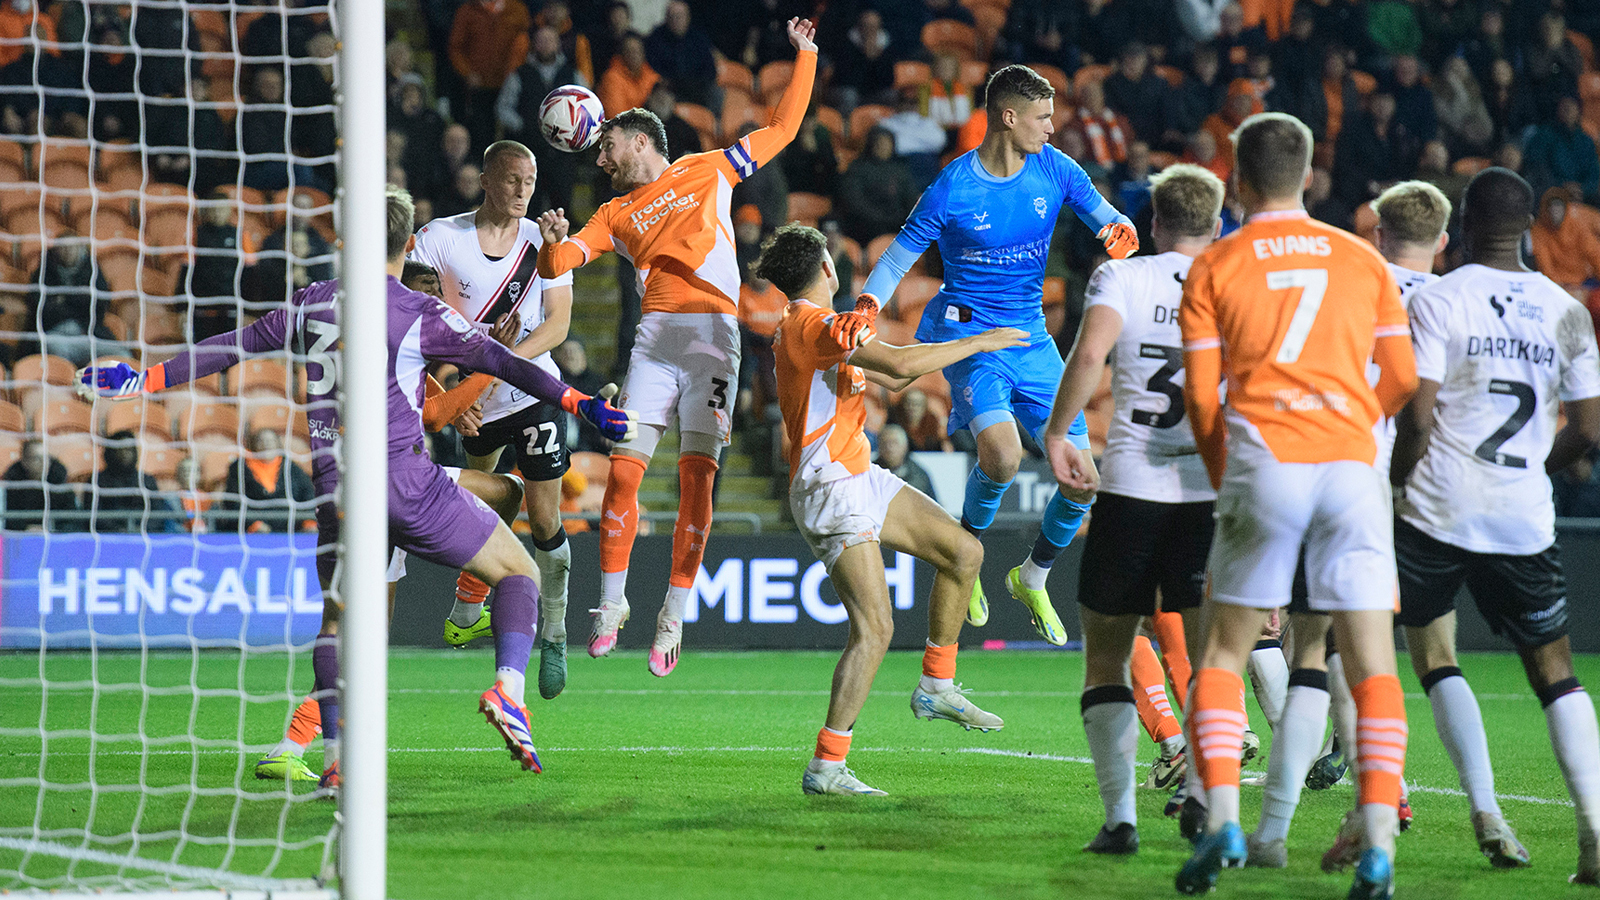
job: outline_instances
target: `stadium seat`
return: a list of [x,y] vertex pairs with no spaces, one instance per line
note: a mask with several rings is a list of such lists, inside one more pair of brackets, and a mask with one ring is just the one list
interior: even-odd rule
[[720,124],[721,144],[731,144],[737,137],[741,129],[747,124],[764,125],[770,117],[768,110],[754,101],[750,96],[730,89],[725,92],[723,108]]
[[[1077,97],[1083,86],[1092,81],[1099,82],[1104,80],[1112,71],[1112,66],[1101,64],[1093,64],[1080,67],[1073,75],[1071,95]],[[1033,66],[1037,71],[1041,66]]]
[[201,489],[209,491],[219,491],[226,482],[229,470],[237,454],[231,450],[215,446],[195,448],[199,459]]
[[1064,305],[1066,301],[1066,290],[1065,279],[1059,276],[1048,276],[1043,280],[1042,297],[1042,306],[1046,308]]
[[233,402],[212,400],[196,402],[178,423],[178,435],[180,439],[192,441],[207,435],[238,443],[241,436],[239,432],[240,419],[238,406]]
[[1582,74],[1579,80],[1580,97],[1586,102],[1600,100],[1600,72],[1590,71]]
[[975,22],[975,29],[977,33],[978,54],[981,59],[988,59],[992,57],[994,49],[1000,35],[1004,29],[1007,17],[1006,9],[996,5],[987,4],[976,6],[971,9]]
[[852,146],[859,149],[863,146],[868,133],[879,121],[893,114],[894,110],[889,106],[877,104],[861,104],[853,110],[850,117],[848,141]]
[[838,239],[845,254],[849,259],[855,269],[860,270],[864,268],[861,244],[848,237],[842,236]]
[[23,144],[10,140],[0,140],[0,162],[17,166],[26,174],[32,171],[29,167],[26,150]]
[[46,438],[45,444],[48,453],[58,459],[66,469],[68,481],[80,483],[86,481],[102,467],[102,458],[95,445],[93,436],[86,432],[72,432],[52,435]]
[[904,60],[895,62],[894,69],[894,89],[902,91],[923,86],[929,83],[932,78],[931,66],[926,63],[914,60]]
[[280,397],[276,402],[261,403],[253,405],[248,415],[248,431],[252,434],[258,431],[271,431],[285,437],[285,443],[295,429],[295,411],[293,406]]
[[715,114],[705,107],[697,104],[681,102],[674,107],[675,113],[695,129],[700,139],[703,149],[709,150],[719,145],[718,123]]
[[0,194],[0,219],[7,223],[7,233],[13,233],[9,227],[9,219],[19,210],[29,210],[37,213],[40,207],[43,191],[37,184],[29,183],[27,184],[7,186]]
[[572,467],[582,473],[588,481],[590,486],[604,485],[608,482],[610,464],[609,459],[605,454],[588,451],[578,451],[570,454],[570,462]]
[[876,265],[883,252],[890,246],[895,238],[895,234],[886,234],[877,236],[869,241],[865,248],[862,260],[865,268],[870,269]]
[[887,316],[880,316],[875,327],[878,339],[886,344],[896,346],[905,346],[916,342],[915,335],[917,323],[898,319]]
[[776,60],[762,66],[757,75],[757,85],[761,102],[769,106],[776,105],[784,90],[792,79],[794,64],[791,60]]
[[124,402],[105,404],[107,408],[101,433],[109,435],[124,431],[130,431],[162,440],[170,440],[172,434],[168,412],[162,402],[146,399],[139,402]]
[[[176,294],[176,271],[169,267],[163,267],[161,256],[153,257],[147,255],[139,273],[139,290],[148,296],[159,297],[170,297]],[[171,255],[180,261],[186,257],[176,254]],[[181,335],[181,322],[178,330]]]
[[976,86],[986,83],[990,70],[989,64],[981,60],[967,60],[961,62],[960,71],[961,82],[970,86]]
[[57,206],[35,206],[19,206],[6,215],[5,224],[5,233],[16,236],[21,244],[39,245],[48,240],[53,240],[67,228],[67,224]]
[[125,342],[129,341],[130,331],[128,324],[119,316],[113,313],[107,312],[102,316],[102,323],[116,341]]
[[76,366],[70,361],[61,357],[38,354],[34,354],[18,360],[14,366],[12,376],[14,380],[25,385],[29,383],[70,387],[75,385]]
[[1073,83],[1062,69],[1052,65],[1041,63],[1030,63],[1029,67],[1048,81],[1057,92],[1056,106],[1059,107],[1066,104],[1066,98],[1075,95]]
[[1359,94],[1366,96],[1371,94],[1377,87],[1377,81],[1376,77],[1366,72],[1358,70],[1351,70],[1349,74],[1351,82]]
[[890,306],[894,311],[894,318],[902,322],[915,323],[919,321],[924,308],[940,289],[941,283],[939,279],[909,273],[896,288]]
[[72,227],[78,234],[92,236],[94,243],[94,249],[97,255],[115,247],[120,247],[137,250],[139,235],[138,227],[129,217],[112,206],[89,207],[80,205],[71,223]]
[[33,430],[48,434],[75,432],[91,433],[94,429],[91,407],[77,398],[74,393],[58,392],[50,395],[34,415]]
[[64,138],[48,138],[34,146],[34,171],[41,174],[58,165],[70,165],[87,173],[92,173],[93,167],[91,146],[87,140]]
[[1157,75],[1165,80],[1171,87],[1175,88],[1180,87],[1185,79],[1185,75],[1181,69],[1174,66],[1159,64],[1153,67],[1153,72]]
[[331,244],[336,243],[337,237],[333,224],[333,201],[329,194],[319,189],[306,186],[297,186],[291,190],[282,192],[272,198],[274,203],[283,202],[286,217],[291,210],[296,217],[308,220],[310,225],[322,237]]
[[937,19],[924,25],[921,32],[921,43],[933,54],[948,53],[964,60],[976,58],[978,54],[977,33],[974,27],[958,21],[946,19]]
[[789,219],[815,228],[821,219],[826,217],[832,212],[832,199],[822,195],[808,192],[792,192],[788,194]]
[[18,433],[8,432],[0,429],[0,473],[2,473],[21,460],[22,436]]
[[176,470],[179,463],[186,455],[181,448],[173,446],[170,442],[154,438],[147,432],[141,435],[139,443],[139,467],[141,471],[155,478],[162,489],[171,490],[176,488]]
[[754,76],[750,68],[740,63],[718,56],[716,60],[717,84],[722,87],[740,91],[748,95],[754,94]]
[[288,367],[279,359],[268,357],[260,357],[245,360],[228,372],[229,393],[242,397],[263,396],[279,398],[290,397],[293,386],[289,379]]
[[162,354],[170,354],[185,343],[183,322],[179,315],[164,304],[146,304],[144,315],[139,326],[139,339],[148,348],[153,349]]
[[1593,43],[1588,36],[1581,32],[1568,28],[1565,33],[1567,39],[1577,49],[1583,64],[1583,71],[1592,73],[1596,68],[1596,63]]
[[26,184],[28,180],[28,175],[22,164],[7,160],[0,159],[0,184],[8,189]]
[[20,434],[26,430],[25,422],[22,411],[18,406],[8,401],[0,400],[0,433],[15,433]]
[[51,403],[77,400],[76,393],[69,388],[19,380],[13,383],[12,397],[22,411],[26,423],[30,431],[39,431],[37,419],[45,406]]
[[46,203],[61,210],[67,217],[93,206],[93,182],[92,172],[75,161],[52,163],[42,174],[41,181],[44,185]]
[[120,247],[102,249],[96,247],[96,261],[111,290],[117,293],[131,293],[137,291],[137,274],[139,267],[139,253],[136,248]]

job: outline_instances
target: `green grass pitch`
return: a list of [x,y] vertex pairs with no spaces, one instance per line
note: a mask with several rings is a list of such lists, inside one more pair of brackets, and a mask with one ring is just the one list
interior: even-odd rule
[[[531,701],[544,775],[521,773],[475,708],[493,666],[490,651],[396,651],[391,655],[389,893],[394,898],[521,897],[873,897],[1138,898],[1173,896],[1172,876],[1189,852],[1173,821],[1160,817],[1164,794],[1139,790],[1142,849],[1133,859],[1101,859],[1079,851],[1100,825],[1101,812],[1078,711],[1082,658],[1075,653],[965,652],[958,673],[979,703],[1006,718],[1006,729],[988,735],[912,718],[907,701],[920,667],[916,653],[891,653],[856,729],[851,765],[864,780],[891,793],[882,799],[802,796],[798,781],[825,709],[834,653],[689,653],[670,679],[651,678],[639,654],[590,661],[577,646],[568,690],[556,702]],[[315,877],[335,808],[322,800],[286,805],[249,772],[255,753],[227,749],[239,734],[250,745],[270,746],[311,679],[308,660],[214,653],[151,655],[144,679],[170,690],[103,693],[94,705],[86,681],[138,682],[138,655],[53,654],[45,660],[48,728],[81,730],[51,741],[42,772],[67,790],[37,791],[40,657],[30,652],[0,656],[0,835],[41,817],[46,827],[80,828],[91,812],[86,782],[145,787],[99,795],[92,808],[97,835],[120,836],[138,824],[142,855],[172,862],[181,820],[192,835],[284,836],[305,846],[280,854],[268,847],[238,847],[227,862],[233,871]],[[1407,768],[1417,825],[1399,839],[1398,896],[1406,898],[1600,898],[1600,892],[1567,885],[1576,857],[1573,816],[1539,709],[1513,655],[1481,653],[1463,659],[1482,706],[1505,812],[1534,857],[1531,871],[1494,871],[1476,852],[1463,798],[1415,679],[1405,672],[1411,735]],[[1353,796],[1348,780],[1330,791],[1305,793],[1291,838],[1289,869],[1224,871],[1218,897],[1343,898],[1349,875],[1323,875],[1316,864]],[[187,843],[176,862],[211,867],[226,859],[226,847]],[[24,869],[35,880],[63,875],[67,862],[33,855]],[[0,889],[18,887],[19,852],[0,849]],[[221,744],[198,753],[159,738],[189,734],[191,719],[198,735]],[[153,752],[141,757],[137,740],[90,741],[85,734],[137,735],[142,724]],[[1259,815],[1261,788],[1245,787],[1243,801],[1247,829]],[[196,794],[187,787],[230,788],[236,783],[255,800]],[[1600,657],[1579,659],[1579,678],[1600,687]],[[92,845],[119,854],[130,846],[124,839]],[[74,874],[89,878],[107,870],[79,862]],[[1154,748],[1141,734],[1141,759],[1152,759]],[[1256,728],[1269,744],[1266,724],[1253,707]]]

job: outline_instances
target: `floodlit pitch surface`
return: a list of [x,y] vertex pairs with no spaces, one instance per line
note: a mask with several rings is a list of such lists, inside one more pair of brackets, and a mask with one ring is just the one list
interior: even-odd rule
[[[688,655],[671,678],[652,678],[639,653],[591,661],[575,643],[567,693],[547,703],[530,687],[534,734],[545,774],[521,773],[475,707],[492,671],[491,651],[395,651],[391,656],[390,895],[396,898],[536,897],[890,897],[1165,897],[1189,847],[1161,812],[1164,793],[1138,791],[1142,851],[1131,859],[1082,854],[1102,815],[1079,716],[1082,659],[1075,653],[967,651],[958,674],[979,704],[1007,719],[1005,730],[984,734],[911,717],[908,697],[920,670],[916,653],[891,653],[855,731],[851,768],[889,798],[803,797],[798,782],[825,710],[833,653],[694,653],[690,631]],[[190,733],[228,745],[240,735],[252,750],[155,742],[141,759],[139,740],[51,739],[43,772],[55,784],[134,784],[159,785],[239,786],[256,796],[284,788],[254,779],[250,763],[281,734],[291,705],[310,685],[309,659],[289,671],[285,656],[151,654],[144,681],[170,690],[103,692],[92,720],[89,682],[138,682],[139,655],[56,653],[46,659],[49,727],[128,735],[170,736]],[[1504,811],[1533,856],[1531,871],[1494,871],[1476,851],[1462,795],[1415,679],[1405,671],[1411,735],[1407,769],[1417,824],[1399,839],[1398,897],[1414,898],[1600,897],[1600,892],[1567,885],[1576,857],[1574,818],[1539,708],[1511,654],[1475,654],[1462,660],[1481,702]],[[273,833],[282,814],[290,837],[324,834],[333,803],[246,802],[185,791],[101,794],[94,810],[97,834],[120,835],[138,815],[142,835],[177,828],[183,816],[215,818],[241,835]],[[1305,793],[1290,843],[1289,869],[1225,871],[1217,895],[1239,897],[1343,898],[1349,875],[1323,875],[1316,865],[1353,795],[1349,777],[1330,791]],[[20,681],[40,676],[40,658],[32,652],[0,656],[5,728],[28,728],[38,721],[40,693]],[[37,778],[41,771],[38,737],[0,736],[0,779]],[[36,787],[0,786],[0,827],[27,826],[41,805]],[[89,793],[50,791],[41,803],[47,826],[84,821]],[[315,876],[321,849],[285,853],[273,872],[281,878]],[[221,864],[223,850],[188,844],[176,862],[200,867]],[[228,863],[233,871],[260,872],[272,851],[246,847]],[[176,838],[142,842],[140,854],[171,862]],[[1600,657],[1579,658],[1579,678],[1600,688]],[[66,863],[33,857],[27,870],[38,878],[60,873]],[[1259,816],[1261,788],[1245,787],[1245,826]],[[1270,746],[1270,731],[1252,701],[1253,726]],[[15,871],[20,855],[0,849],[0,869]],[[1141,761],[1153,759],[1154,747],[1140,734]],[[92,845],[123,854],[128,842]],[[105,871],[79,863],[79,875]],[[320,768],[316,744],[306,758]]]

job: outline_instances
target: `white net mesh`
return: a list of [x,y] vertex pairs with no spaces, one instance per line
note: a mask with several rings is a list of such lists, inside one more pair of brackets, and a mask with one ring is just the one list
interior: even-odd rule
[[[308,782],[257,779],[256,762],[274,752],[312,683],[310,652],[321,614],[304,387],[303,360],[287,350],[253,357],[224,372],[130,402],[83,401],[72,389],[76,368],[119,359],[141,369],[176,355],[194,341],[240,327],[311,281],[332,277],[336,69],[333,16],[326,5],[8,0],[0,5],[0,444],[3,528],[0,543],[0,889],[169,889],[188,886],[272,891],[311,888],[332,872],[335,809]],[[304,757],[312,775],[322,772],[315,743]]]

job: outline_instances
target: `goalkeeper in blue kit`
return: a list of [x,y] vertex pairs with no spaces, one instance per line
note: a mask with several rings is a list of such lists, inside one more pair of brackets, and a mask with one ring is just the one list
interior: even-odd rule
[[[1112,258],[1124,258],[1139,249],[1133,224],[1099,195],[1081,166],[1046,142],[1052,133],[1053,87],[1025,65],[1011,65],[993,73],[987,85],[987,132],[981,145],[951,162],[924,194],[897,237],[872,270],[854,312],[835,317],[834,331],[858,343],[869,338],[881,298],[887,299],[924,250],[936,241],[944,264],[945,282],[926,308],[915,336],[923,342],[949,341],[998,327],[1020,327],[1031,334],[1027,346],[972,357],[943,370],[952,390],[951,433],[967,427],[975,437],[979,458],[966,487],[961,524],[978,537],[992,524],[1002,497],[1014,478],[1022,456],[1019,424],[1037,439],[1049,416],[1064,364],[1045,325],[1041,298],[1046,261],[1059,210],[1065,203],[1101,239]],[[1030,609],[1035,627],[1046,640],[1061,646],[1068,638],[1044,588],[1049,569],[1076,532],[1093,499],[1092,491],[1065,495],[1056,492],[1047,505],[1040,534],[1028,559],[1007,574],[1010,593]],[[986,623],[989,609],[980,584],[975,584],[967,618],[976,626]],[[1080,413],[1068,433],[1080,450],[1088,447],[1086,425]]]

